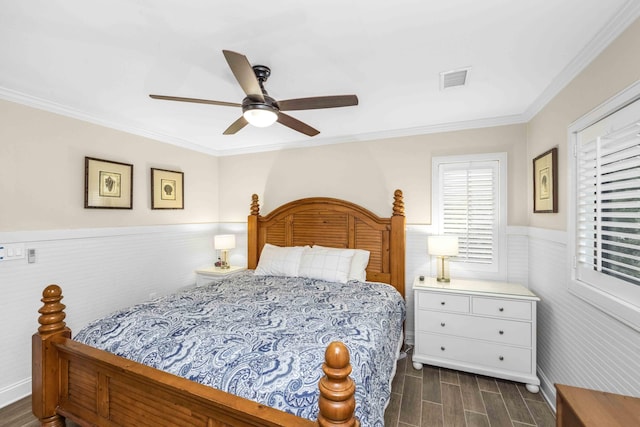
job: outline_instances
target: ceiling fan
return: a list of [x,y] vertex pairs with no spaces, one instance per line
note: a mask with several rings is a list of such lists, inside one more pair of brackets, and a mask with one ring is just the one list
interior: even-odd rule
[[356,95],[344,95],[313,97],[282,100],[277,100],[268,95],[264,85],[271,73],[270,67],[260,65],[251,66],[245,55],[223,49],[223,53],[233,73],[246,95],[241,104],[238,103],[160,95],[148,95],[154,99],[209,104],[242,108],[243,115],[229,126],[222,134],[227,135],[234,134],[249,124],[259,127],[268,127],[276,121],[294,130],[313,137],[321,132],[287,114],[282,111],[306,110],[352,106],[358,105],[358,99]]

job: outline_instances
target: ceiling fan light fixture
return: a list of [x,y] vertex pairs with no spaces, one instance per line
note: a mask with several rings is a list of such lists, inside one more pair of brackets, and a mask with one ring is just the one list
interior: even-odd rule
[[258,127],[266,127],[270,126],[275,123],[278,118],[277,110],[272,107],[268,105],[258,104],[251,104],[253,105],[248,105],[243,108],[243,115],[246,120],[252,125]]

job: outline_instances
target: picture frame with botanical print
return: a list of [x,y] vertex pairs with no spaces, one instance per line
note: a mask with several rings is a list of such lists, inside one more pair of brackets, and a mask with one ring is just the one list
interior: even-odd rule
[[533,209],[534,213],[558,213],[558,187],[557,146],[538,156],[533,160]]
[[160,169],[155,168],[151,168],[151,203],[152,209],[184,209],[184,176],[183,172]]
[[132,209],[133,191],[133,165],[124,163],[89,157],[85,157],[85,188],[84,207],[89,208],[112,209]]

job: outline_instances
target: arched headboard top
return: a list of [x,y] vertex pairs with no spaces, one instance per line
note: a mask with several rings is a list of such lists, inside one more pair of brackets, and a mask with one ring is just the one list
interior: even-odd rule
[[389,283],[393,286],[404,296],[405,222],[402,191],[395,190],[392,215],[388,217],[379,217],[366,208],[351,202],[339,199],[324,197],[314,197],[301,199],[286,203],[264,216],[260,215],[258,195],[253,194],[248,224],[248,267],[252,269],[256,267],[264,244],[268,243],[280,246],[294,246],[317,245],[341,248],[364,249],[370,251],[370,260],[367,269],[367,280]]

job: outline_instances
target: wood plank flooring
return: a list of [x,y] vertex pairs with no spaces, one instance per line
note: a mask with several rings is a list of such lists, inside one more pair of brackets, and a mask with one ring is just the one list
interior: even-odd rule
[[[31,405],[31,396],[28,396],[6,407],[0,409],[0,427],[39,427],[40,425],[37,418],[32,414]],[[66,421],[66,427],[80,427],[79,425],[70,421]]]
[[407,357],[398,361],[396,374],[392,384],[392,396],[385,414],[385,427],[532,427],[555,427],[555,414],[539,392],[535,394],[528,392],[523,384],[425,365],[422,370],[414,370],[411,360],[411,351]]
[[[555,426],[555,418],[551,409],[539,393],[535,394],[529,393],[522,384],[441,368],[426,366],[420,371],[412,367],[410,351],[408,356],[398,362],[397,371],[392,384],[392,396],[385,414],[385,427],[551,427]],[[29,396],[0,410],[0,427],[37,427],[39,424],[31,412],[31,398]],[[67,427],[76,427],[75,423],[67,422]]]

